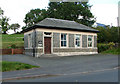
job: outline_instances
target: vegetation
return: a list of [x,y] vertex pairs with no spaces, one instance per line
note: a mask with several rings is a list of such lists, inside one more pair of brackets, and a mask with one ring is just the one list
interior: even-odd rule
[[111,42],[118,43],[119,41],[119,37],[120,39],[119,35],[120,31],[118,33],[118,27],[110,27],[112,28],[109,27],[105,28],[101,27],[97,27],[97,30],[101,31],[98,33],[98,43],[107,43]]
[[6,49],[11,48],[23,48],[24,47],[24,43],[23,39],[24,35],[22,34],[14,34],[10,35],[4,34],[2,36],[2,47],[3,49],[8,48]]
[[104,51],[100,53],[107,54],[113,54],[120,55],[120,48],[112,48],[114,49],[109,49],[105,51]]
[[4,16],[4,12],[0,7],[0,27],[2,28],[2,32],[3,34],[7,34],[7,31],[10,29],[14,30],[16,34],[16,28],[17,30],[20,26],[18,23],[12,24],[10,26],[9,21],[11,19],[6,17],[8,16]]
[[[26,27],[28,27],[36,23],[37,23],[42,20],[46,18],[46,17],[53,18],[68,20],[73,20],[80,23],[88,26],[92,26],[93,23],[94,25],[95,19],[93,15],[90,10],[91,7],[92,6],[87,3],[89,2],[50,2],[47,10],[43,9],[42,10],[40,9],[35,9],[29,10],[31,11],[27,13],[25,17],[24,22],[26,25]],[[24,26],[23,29],[25,28]]]
[[111,42],[109,43],[98,43],[97,48],[98,46],[98,52],[101,52],[106,51],[106,50],[115,48],[115,43]]
[[14,62],[2,61],[2,72],[9,71],[19,70],[28,69],[35,68],[39,68],[39,66],[35,66],[23,63],[18,62]]
[[16,32],[16,30],[20,28],[20,25],[17,23],[13,24],[11,24],[10,27],[10,29],[14,30],[15,34]]

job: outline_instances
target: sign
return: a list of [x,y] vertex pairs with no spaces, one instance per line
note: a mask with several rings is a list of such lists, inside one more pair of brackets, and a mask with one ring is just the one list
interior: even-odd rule
[[41,48],[42,46],[42,41],[38,41],[38,44]]

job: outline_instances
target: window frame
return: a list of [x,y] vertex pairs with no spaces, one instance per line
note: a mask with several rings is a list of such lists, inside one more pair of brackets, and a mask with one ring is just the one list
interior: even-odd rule
[[[87,47],[89,48],[93,48],[93,36],[89,35],[87,37]],[[89,42],[90,44],[92,41],[92,46],[89,46]],[[89,36],[91,39],[91,41],[89,41]]]
[[[81,38],[82,37],[81,34],[75,34],[74,40],[75,38],[74,42],[75,48],[80,48],[82,46],[81,41],[82,43]],[[80,45],[79,43],[80,46],[77,46],[76,44],[76,41],[79,41]],[[75,36],[79,36],[79,40],[76,40],[77,37]]]
[[[60,47],[63,48],[67,48],[68,46],[68,34],[66,33],[61,33],[60,34]],[[62,44],[62,40],[63,41],[63,42],[66,41],[66,45],[67,46],[62,46],[61,42]],[[65,40],[64,40],[64,35],[66,35],[66,40]],[[61,37],[62,34],[63,34],[63,39]]]
[[32,34],[28,34],[28,48],[32,48]]

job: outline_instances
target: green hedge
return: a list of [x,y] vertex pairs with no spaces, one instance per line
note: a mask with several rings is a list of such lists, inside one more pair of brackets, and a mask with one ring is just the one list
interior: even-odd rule
[[109,49],[113,49],[115,45],[115,43],[111,42],[109,43],[98,43],[97,48],[98,46],[98,51],[99,53],[105,51]]

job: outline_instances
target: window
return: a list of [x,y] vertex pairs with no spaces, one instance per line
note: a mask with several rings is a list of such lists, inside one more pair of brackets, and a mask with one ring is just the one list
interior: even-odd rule
[[30,33],[28,36],[28,47],[31,48],[32,46],[32,35]]
[[88,47],[92,47],[92,36],[88,36]]
[[81,46],[80,43],[81,43],[80,40],[81,42],[80,38],[81,36],[77,34],[75,36],[75,47],[80,47]]
[[61,47],[66,47],[67,45],[67,34],[61,34]]

